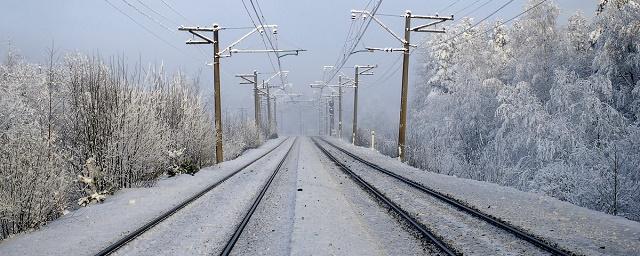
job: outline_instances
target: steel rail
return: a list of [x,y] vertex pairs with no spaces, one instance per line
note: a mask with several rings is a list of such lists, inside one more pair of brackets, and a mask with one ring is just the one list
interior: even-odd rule
[[260,156],[239,168],[235,171],[213,184],[166,212],[140,227],[131,233],[112,244],[95,254],[97,256],[101,256],[110,255],[128,243],[163,221],[196,200],[222,183],[240,172],[272,152],[283,144],[288,139],[285,139],[276,146]]
[[388,198],[381,192],[373,186],[364,180],[336,158],[317,142],[314,138],[313,141],[318,148],[333,162],[342,170],[347,174],[362,187],[373,194],[374,196],[386,205],[394,212],[400,216],[403,220],[425,237],[443,252],[447,255],[461,255],[430,231],[422,224]]
[[268,189],[281,168],[285,161],[288,157],[296,142],[297,137],[292,144],[287,152],[282,159],[278,164],[274,171],[265,184],[251,206],[245,214],[245,216],[237,227],[234,233],[228,241],[223,250],[220,254],[224,256],[230,255],[233,248],[237,241],[239,240],[240,236],[250,220]]
[[411,180],[405,177],[383,168],[378,165],[368,161],[340,147],[322,138],[321,139],[322,141],[352,158],[370,167],[413,187],[465,212],[478,218],[494,226],[504,230],[514,235],[519,238],[528,242],[542,249],[555,255],[569,256],[574,254],[551,244],[521,230],[517,227],[505,222],[471,207],[454,198]]

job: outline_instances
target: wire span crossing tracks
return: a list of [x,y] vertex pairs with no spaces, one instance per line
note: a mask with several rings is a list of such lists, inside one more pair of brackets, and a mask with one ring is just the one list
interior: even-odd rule
[[317,139],[313,138],[314,143],[326,156],[355,181],[365,189],[373,194],[375,197],[386,205],[402,219],[420,233],[424,237],[426,238],[447,255],[459,255],[453,249],[425,227],[409,214],[384,195],[384,194],[370,184],[365,181],[345,165],[318,143]]
[[521,239],[526,241],[555,255],[559,255],[568,256],[573,254],[546,242],[532,235],[527,233],[512,225],[506,223],[492,216],[475,209],[453,198],[421,184],[383,168],[356,155],[326,140],[321,138],[322,141],[359,162],[398,180],[408,185],[434,197],[446,203],[455,207],[460,210],[476,217],[494,226],[504,230],[512,234]]
[[222,183],[266,156],[285,143],[284,142],[288,139],[284,139],[282,142],[259,157],[242,166],[217,182],[211,185],[200,192],[189,198],[173,208],[140,227],[131,233],[105,248],[96,254],[96,256],[110,255],[128,243],[163,221],[174,214],[193,202],[207,193]]
[[220,255],[226,256],[231,254],[231,252],[234,246],[239,239],[241,234],[249,222],[251,218],[270,186],[272,182],[285,162],[292,150],[296,143],[297,137],[289,148],[287,152],[282,159],[278,164],[274,171],[267,181],[258,195],[240,223],[237,227],[234,233],[230,239],[225,246],[223,250]]

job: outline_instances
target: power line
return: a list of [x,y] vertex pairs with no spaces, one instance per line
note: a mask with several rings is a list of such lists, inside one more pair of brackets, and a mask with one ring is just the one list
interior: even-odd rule
[[380,76],[380,78],[376,80],[373,84],[378,84],[386,82],[389,78],[393,76],[393,74],[397,72],[400,69],[401,65],[397,65],[399,63],[403,56],[402,55],[398,55],[397,59],[393,62],[391,66]]
[[[352,52],[354,48],[354,44],[357,45],[358,35],[365,32],[363,30],[365,23],[364,21],[361,23],[355,36],[352,39],[351,36],[353,35],[354,31],[353,29],[355,22],[356,19],[352,19],[352,21],[349,32],[348,32],[347,36],[343,45],[342,53],[335,62],[333,66],[335,67],[339,66],[341,62],[345,59],[349,57],[350,53]],[[374,1],[373,0],[369,0],[363,9],[368,9],[370,4]],[[348,47],[347,46],[348,43],[351,43]]]
[[[468,28],[458,33],[451,37],[447,38],[447,41],[450,41],[460,36],[481,24],[483,22],[491,17],[504,8],[508,5],[512,3],[514,0],[508,0],[507,2],[491,13],[485,17]],[[443,39],[441,42],[436,44],[432,48],[441,44],[445,43]],[[543,0],[543,2],[545,1],[547,0]]]
[[453,2],[439,11],[439,12],[443,12],[445,11],[460,1],[461,0],[457,0]]
[[502,25],[506,24],[527,13],[532,10],[538,7],[542,4],[548,0],[542,0],[542,1],[534,5],[526,10],[511,18],[499,24],[488,29],[481,33],[477,34],[470,38],[474,38],[480,35],[485,34],[497,28]]
[[459,14],[470,7],[474,5],[480,1],[482,0],[477,0],[475,1],[459,10],[455,12],[454,13],[455,16],[459,16],[457,15]]
[[481,8],[485,6],[494,0],[489,0],[485,2],[479,6],[472,10],[468,12],[461,16],[463,16],[464,17],[469,15],[477,11]]
[[[514,20],[527,13],[543,4],[543,3],[547,1],[548,0],[543,0],[523,11],[509,19],[495,26],[493,26],[486,30],[481,33],[478,33],[469,38],[472,39],[485,34],[497,28],[502,25],[506,24]],[[466,32],[470,29],[476,26],[474,24],[474,26],[468,29],[467,29],[453,37],[448,40],[450,40]],[[429,47],[433,49],[443,44],[445,42],[441,42],[431,46]],[[493,12],[491,15],[492,15],[501,9],[497,9],[499,10]],[[510,1],[506,3],[508,4],[513,1]],[[488,17],[484,19],[481,22],[487,19]],[[501,8],[505,6],[504,4]],[[476,24],[477,26],[480,22]]]
[[345,65],[355,48],[358,44],[364,35],[370,24],[373,19],[373,16],[375,16],[379,8],[382,3],[382,0],[378,0],[377,4],[372,8],[371,15],[366,23],[366,24],[367,25],[363,24],[363,29],[360,31],[358,36],[356,37],[357,39],[352,45],[348,52],[342,60],[338,66],[336,66],[333,73],[328,80],[329,81],[333,80],[338,73],[341,68]]
[[[249,0],[258,20],[258,21],[263,28],[266,22],[266,20],[263,15],[261,10],[260,10],[260,14],[258,14],[258,10],[256,9],[256,5],[258,5],[258,9],[260,9],[258,1],[259,0],[254,0],[257,2],[254,4],[253,0]],[[271,48],[274,52],[278,66],[278,70],[282,73],[282,67],[280,59],[276,51],[277,48],[275,47],[271,38],[268,34],[264,33],[263,36],[266,37],[267,41],[268,41]],[[284,85],[284,79],[282,74],[279,75],[282,84]],[[268,55],[271,61],[271,59],[270,54],[268,54]],[[263,24],[263,20],[264,18],[264,22]]]
[[123,2],[135,10],[139,13],[147,18],[152,21],[156,23],[162,27],[173,33],[175,33],[176,32],[172,29],[166,26],[161,22],[154,18],[142,11],[138,8],[126,0],[122,0]]
[[191,21],[186,17],[179,12],[164,0],[161,0],[162,3],[176,14],[180,16],[186,21],[190,23],[194,23]]
[[[258,26],[254,20],[252,15],[247,6],[244,0],[241,1],[245,10],[251,21],[254,26],[254,28],[258,28]],[[267,53],[268,58],[274,72],[277,70],[269,53]],[[260,32],[261,40],[266,48],[264,49],[268,48],[268,47],[264,39],[264,35],[261,33]]]
[[[129,2],[126,0],[122,0],[123,2],[135,10],[139,13],[160,26],[165,29],[171,32],[172,33],[177,35],[177,32],[170,28],[166,26],[161,22],[152,17],[133,5]],[[149,9],[158,14],[159,16],[164,17],[164,16],[160,14],[151,8],[149,7],[139,0],[136,1],[140,2],[143,6],[145,6]],[[195,48],[203,55],[207,55],[202,49],[198,48]],[[167,19],[167,20],[171,22],[171,21]]]
[[176,22],[171,19],[170,19],[159,12],[152,8],[146,4],[141,0],[135,0],[139,3],[146,8],[160,17],[165,20],[170,22],[173,25],[178,25],[180,24]]
[[151,30],[142,24],[122,10],[108,0],[105,0],[107,3],[119,12],[124,15],[137,25],[142,28],[150,34],[152,35],[159,40],[163,42],[174,49],[183,54],[188,55],[180,49],[167,41]]

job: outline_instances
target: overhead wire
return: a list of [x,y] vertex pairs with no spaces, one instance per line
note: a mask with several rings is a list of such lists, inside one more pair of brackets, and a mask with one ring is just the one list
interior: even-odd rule
[[[363,30],[365,23],[363,20],[362,22],[357,29],[357,32],[352,29],[352,27],[350,27],[350,29],[345,40],[343,49],[341,50],[341,54],[334,64],[334,68],[340,65],[341,61],[349,56],[352,51],[354,44],[357,44],[358,37],[357,35],[363,33]],[[370,7],[369,6],[373,1],[374,0],[369,0],[363,9],[366,10]],[[353,19],[351,24],[354,28],[355,27],[355,23],[361,19]],[[353,36],[353,38],[350,36],[354,35],[354,31],[356,36]],[[346,45],[349,44],[349,46]]]
[[147,18],[148,19],[156,23],[160,26],[169,31],[173,33],[177,32],[176,31],[163,24],[163,23],[152,17],[141,10],[137,7],[132,4],[128,1],[126,0],[122,0],[122,2],[123,2],[136,11]]
[[176,14],[181,17],[186,21],[190,23],[195,23],[193,22],[185,16],[183,15],[174,8],[168,3],[164,0],[160,0],[162,3]]
[[524,11],[513,17],[507,20],[486,30],[481,33],[475,35],[470,38],[474,38],[480,35],[485,34],[497,28],[502,25],[506,24],[527,13],[532,10],[538,7],[542,4],[548,0],[542,0],[542,1],[530,7]]
[[190,55],[185,52],[179,48],[169,42],[138,21],[118,7],[112,3],[108,0],[105,0],[111,7],[115,9],[122,14],[132,21],[134,23],[140,27],[153,36],[157,39],[166,44],[172,48],[185,55]]
[[[161,22],[144,12],[126,0],[122,0],[122,1],[137,12],[158,25],[172,33],[177,35],[177,31],[168,27]],[[137,0],[138,2],[167,21],[174,23],[172,21],[167,18],[163,15],[156,11],[152,8],[145,4],[140,0]],[[204,52],[201,48],[197,47],[196,48],[203,56],[207,56],[208,54]]]
[[[285,84],[284,79],[282,72],[282,67],[280,59],[278,53],[276,52],[277,48],[274,44],[269,35],[265,33],[264,35],[269,43],[269,44],[274,52],[276,59],[278,67],[278,71],[280,71],[280,75],[279,75],[281,82],[283,85]],[[258,0],[254,0],[256,1],[255,5],[253,0],[249,0],[258,20],[262,27],[266,24],[266,20],[259,6]],[[268,55],[271,61],[271,57],[269,53]],[[256,5],[258,5],[258,7],[256,10]],[[260,9],[260,11],[257,10]]]
[[334,71],[331,76],[330,75],[328,81],[332,81],[338,73],[340,69],[342,69],[355,49],[356,45],[357,46],[364,35],[366,31],[370,25],[373,18],[371,17],[375,16],[379,8],[383,1],[384,0],[378,0],[377,4],[374,6],[370,12],[370,18],[369,16],[367,22],[363,22],[364,24],[360,27],[362,28],[356,37],[356,41],[352,42],[352,46],[348,51],[348,53],[345,53],[345,57],[341,60],[339,65],[335,66]]
[[165,20],[170,22],[173,25],[178,25],[180,24],[174,21],[174,20],[169,18],[157,11],[153,8],[146,4],[141,0],[135,0],[144,7],[146,8],[160,17]]
[[[516,0],[508,0],[508,1],[485,17],[471,26],[458,33],[451,37],[446,37],[446,41],[450,41],[455,39],[481,24],[488,19],[504,8]],[[433,47],[446,43],[443,39],[442,41],[438,43],[434,46],[431,47]]]
[[[241,1],[245,10],[251,21],[254,26],[254,28],[258,28],[258,26],[253,17],[253,16],[249,10],[244,0]],[[279,69],[276,69],[275,65],[272,59],[270,54],[267,54],[270,63],[275,74],[278,70]],[[262,33],[260,33],[261,39],[265,47],[265,49],[268,48],[266,42]]]
[[[527,13],[543,4],[548,0],[543,0],[516,15],[501,23],[497,25],[491,27],[480,33],[477,33],[468,39],[472,39],[485,34],[497,28],[502,25],[506,24],[510,22]],[[457,34],[450,38],[445,39],[448,41],[456,38],[462,34],[466,33],[471,29],[475,27],[503,8],[514,0],[507,1],[507,3],[497,10],[491,13],[491,14],[480,21],[473,26]],[[442,41],[428,47],[432,49],[440,46],[445,43],[443,39]]]
[[457,1],[453,1],[452,3],[440,10],[439,11],[439,12],[443,12],[450,8],[451,7],[459,2],[461,0],[455,0]]
[[481,1],[482,0],[475,0],[475,1],[459,10],[455,12],[454,13],[455,16],[459,16],[457,15],[461,13],[465,10],[469,8],[477,3]]
[[494,0],[487,0],[487,1],[470,11],[462,15],[464,17],[469,15],[477,11],[481,8],[492,2]]

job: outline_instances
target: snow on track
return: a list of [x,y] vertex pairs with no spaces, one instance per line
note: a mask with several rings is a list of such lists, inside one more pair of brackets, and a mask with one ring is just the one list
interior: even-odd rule
[[293,140],[290,140],[270,154],[229,179],[214,189],[183,209],[118,250],[114,255],[202,255],[217,254],[222,250],[240,222],[267,180],[280,161],[286,154]]
[[565,248],[575,253],[587,255],[640,255],[640,223],[584,208],[546,196],[525,192],[512,188],[490,183],[460,178],[424,171],[410,166],[366,148],[356,147],[330,137],[329,141],[364,159],[403,176],[462,201],[473,207],[522,229],[527,232],[550,241],[558,243],[560,247]]
[[231,252],[231,255],[289,255],[291,235],[293,228],[294,208],[296,197],[296,183],[300,143],[296,144],[288,159],[276,176],[261,202],[254,213]]
[[388,176],[354,159],[324,143],[320,144],[335,157],[367,182],[379,190],[400,207],[411,215],[459,252],[465,255],[550,255],[547,252],[511,234],[480,219],[474,217],[434,197],[404,183]]
[[297,188],[302,190],[297,192],[294,226],[291,243],[291,255],[424,255],[430,252],[409,232],[374,201],[334,165],[323,156],[307,137],[301,141],[301,147],[298,172]]
[[228,161],[216,166],[204,168],[194,176],[184,175],[160,180],[154,187],[144,188],[123,189],[107,199],[104,203],[82,208],[72,212],[36,231],[20,234],[0,242],[0,255],[6,256],[13,255],[91,255],[106,247],[146,222],[180,203],[186,198],[197,193],[209,185],[217,181],[278,145],[284,139],[276,139],[267,142],[259,148],[249,150],[235,160]]

